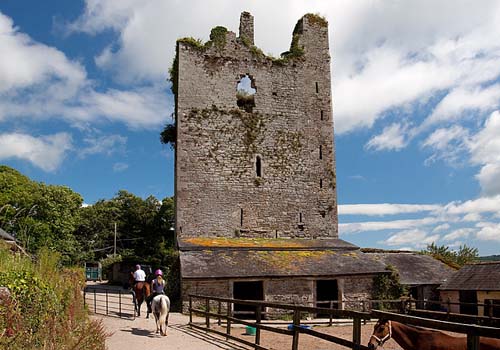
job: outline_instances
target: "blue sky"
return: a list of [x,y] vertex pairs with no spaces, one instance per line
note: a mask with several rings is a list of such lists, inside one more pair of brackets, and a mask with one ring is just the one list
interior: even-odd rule
[[294,24],[305,12],[319,13],[329,21],[338,188],[340,237],[359,246],[395,249],[422,249],[431,242],[456,248],[462,244],[478,248],[481,255],[500,254],[500,26],[500,2],[483,0],[480,7],[473,1],[363,1],[291,0],[287,1],[115,0],[49,1],[3,0],[0,5],[0,163],[14,167],[34,180],[69,186],[83,196],[86,204],[112,197],[122,188],[142,197],[153,195],[160,199],[173,195],[173,153],[169,147],[159,144],[159,132],[171,119],[173,100],[167,80],[177,38],[188,36],[207,40],[212,26],[221,25],[237,32],[240,11],[249,10],[255,17],[255,43],[265,52],[277,56],[288,49]]

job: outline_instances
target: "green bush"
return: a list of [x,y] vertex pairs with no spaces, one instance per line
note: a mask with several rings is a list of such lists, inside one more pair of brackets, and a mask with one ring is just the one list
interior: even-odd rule
[[28,257],[17,254],[13,254],[4,246],[0,246],[0,285],[9,288],[10,296],[0,299],[0,348],[16,350],[17,349],[80,349],[84,350],[99,349],[105,349],[105,339],[107,335],[100,322],[90,320],[84,306],[81,290],[85,283],[83,269],[61,269],[59,264],[60,256],[45,249],[40,250],[34,262]]

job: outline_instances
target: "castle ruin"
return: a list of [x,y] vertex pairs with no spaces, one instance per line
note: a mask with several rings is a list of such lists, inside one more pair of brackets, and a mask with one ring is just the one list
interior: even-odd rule
[[176,161],[175,172],[176,232],[180,253],[182,294],[199,293],[246,299],[299,302],[313,305],[321,300],[353,300],[369,296],[373,275],[384,270],[384,266],[365,259],[357,247],[338,238],[338,228],[329,44],[327,20],[309,13],[298,21],[293,32],[290,50],[275,58],[267,56],[254,45],[254,24],[252,15],[244,11],[240,19],[239,36],[223,27],[215,27],[210,34],[210,41],[204,44],[191,38],[179,39],[171,75],[176,101]]

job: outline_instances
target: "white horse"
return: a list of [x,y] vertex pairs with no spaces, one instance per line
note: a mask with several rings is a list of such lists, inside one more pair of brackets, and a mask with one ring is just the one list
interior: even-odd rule
[[161,335],[166,336],[170,306],[170,299],[165,295],[161,294],[154,297],[152,301],[152,311],[154,315],[156,323],[157,328],[156,333],[160,332]]

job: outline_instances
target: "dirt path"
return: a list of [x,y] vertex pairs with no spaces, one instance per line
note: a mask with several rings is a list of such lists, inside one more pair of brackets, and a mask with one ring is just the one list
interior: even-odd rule
[[[243,350],[249,348],[233,342],[226,342],[224,338],[208,333],[190,328],[187,324],[189,320],[188,316],[177,313],[170,314],[167,336],[163,337],[155,333],[156,329],[154,318],[147,319],[143,317],[133,320],[114,317],[93,316],[97,319],[101,319],[108,332],[113,333],[106,343],[109,350],[140,350],[161,348],[171,350],[177,349],[182,350],[200,349],[205,350],[223,349],[228,350]],[[261,332],[261,344],[274,350],[291,350],[291,337],[268,332]],[[324,349],[339,350],[346,350],[347,348],[305,335],[301,335],[299,348],[305,350]],[[352,325],[331,327],[317,326],[313,328],[324,333],[332,334],[347,339],[352,339]],[[362,343],[367,344],[374,325],[369,324],[362,327]],[[249,341],[254,341],[254,336],[244,335],[244,328],[236,326],[231,333]],[[384,347],[387,350],[400,350],[399,346],[391,339]],[[202,318],[194,321],[202,323]]]

